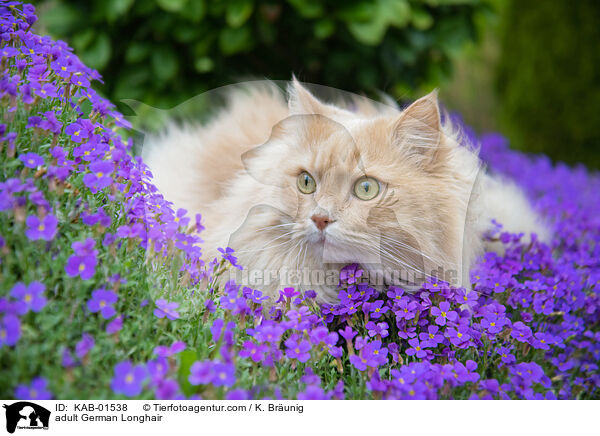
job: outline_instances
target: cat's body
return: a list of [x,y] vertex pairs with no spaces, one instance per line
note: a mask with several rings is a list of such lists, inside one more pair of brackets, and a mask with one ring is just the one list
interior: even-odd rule
[[374,276],[385,271],[386,282],[401,280],[400,285],[417,286],[425,277],[435,276],[457,285],[469,287],[469,266],[484,249],[483,235],[494,218],[512,232],[536,233],[547,239],[548,233],[519,189],[484,172],[474,149],[459,144],[458,134],[450,124],[441,125],[436,95],[430,94],[403,111],[357,99],[350,110],[322,103],[294,80],[288,101],[273,87],[258,86],[245,92],[234,92],[230,97],[230,105],[207,125],[190,128],[172,128],[162,135],[151,139],[144,150],[144,157],[154,176],[154,183],[167,199],[192,214],[201,213],[205,227],[203,248],[209,259],[217,255],[217,247],[232,246],[247,272],[240,280],[276,297],[278,289],[289,286],[316,290],[319,302],[334,302],[337,298],[336,284],[328,279],[347,263],[359,263]]

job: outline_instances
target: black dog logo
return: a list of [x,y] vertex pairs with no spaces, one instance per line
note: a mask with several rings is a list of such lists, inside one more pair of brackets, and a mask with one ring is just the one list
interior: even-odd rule
[[2,405],[6,410],[6,426],[8,433],[13,433],[19,423],[19,428],[32,428],[30,429],[40,428],[47,429],[49,425],[49,420],[51,412],[43,407],[31,402],[22,401],[8,405]]

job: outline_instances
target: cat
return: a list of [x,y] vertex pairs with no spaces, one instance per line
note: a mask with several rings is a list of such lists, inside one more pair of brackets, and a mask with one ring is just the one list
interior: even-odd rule
[[494,218],[509,232],[536,233],[541,240],[548,241],[551,232],[517,186],[485,171],[475,147],[467,143],[447,116],[442,117],[436,90],[401,110],[396,105],[382,105],[358,96],[346,102],[324,103],[294,78],[288,87],[287,99],[275,85],[251,85],[230,93],[227,106],[205,125],[173,126],[146,141],[143,157],[153,175],[156,187],[173,206],[204,217],[203,249],[208,259],[218,256],[218,247],[233,247],[246,274],[234,276],[242,284],[254,286],[275,299],[279,290],[289,286],[316,291],[318,303],[335,303],[338,299],[338,275],[343,265],[358,263],[369,277],[408,289],[418,288],[427,278],[435,278],[470,289],[469,268],[485,250],[502,250],[502,244],[487,242],[483,235],[492,228]]

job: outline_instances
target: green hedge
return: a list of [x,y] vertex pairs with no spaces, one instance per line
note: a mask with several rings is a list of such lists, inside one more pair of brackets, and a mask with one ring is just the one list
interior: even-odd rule
[[501,38],[502,54],[498,72],[498,92],[501,102],[501,118],[503,129],[511,138],[511,143],[524,150],[546,153],[554,159],[572,163],[583,162],[590,167],[600,168],[600,2],[593,0],[569,0],[535,1],[512,0],[507,6],[503,19],[503,26]]
[[137,99],[158,107],[169,107],[206,90],[250,77],[288,80],[294,71],[301,80],[367,93],[381,88],[398,97],[405,97],[419,88],[434,87],[450,74],[452,59],[467,41],[477,40],[473,19],[477,13],[488,9],[484,0],[350,0],[346,1],[290,0],[286,1],[252,0],[209,1],[205,0],[109,0],[98,2],[74,2],[51,0],[40,4],[41,30],[68,41],[86,64],[101,71],[105,81],[102,91],[115,102],[123,98]]

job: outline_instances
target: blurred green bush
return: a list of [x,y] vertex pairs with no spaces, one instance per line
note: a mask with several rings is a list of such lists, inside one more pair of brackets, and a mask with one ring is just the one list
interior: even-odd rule
[[562,160],[570,163],[583,162],[589,167],[600,168],[600,3],[596,0],[556,0],[550,1],[524,0],[510,0],[502,14],[502,21],[500,41],[502,54],[499,62],[497,79],[501,126],[511,139],[511,143],[523,150],[546,153],[556,160]]
[[125,0],[77,1],[46,0],[39,5],[41,20],[39,30],[68,41],[86,64],[101,71],[105,84],[99,89],[116,103],[123,98],[136,99],[158,107],[170,107],[204,91],[247,78],[289,79],[293,71],[301,80],[366,93],[382,90],[401,98],[437,85],[450,75],[453,60],[466,42],[478,39],[474,24],[474,15],[490,11],[485,0],[323,0],[235,0],[219,1],[197,0]]

